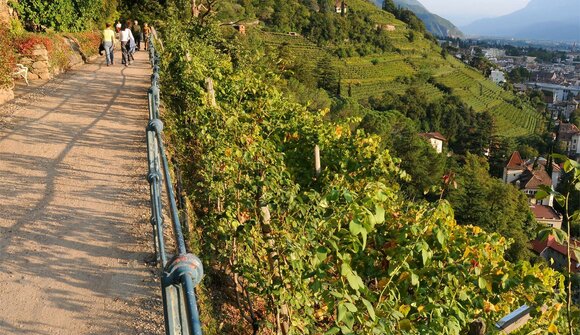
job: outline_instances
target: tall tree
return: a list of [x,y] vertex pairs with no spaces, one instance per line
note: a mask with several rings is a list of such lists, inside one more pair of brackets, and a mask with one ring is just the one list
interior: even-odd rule
[[383,0],[382,7],[383,10],[387,11],[396,15],[397,13],[397,8],[393,0]]
[[510,184],[504,184],[501,180],[491,177],[488,172],[489,167],[485,159],[471,154],[467,154],[465,164],[457,172],[457,180],[458,188],[450,191],[448,198],[454,209],[457,221],[461,224],[478,226],[489,232],[497,232],[508,238],[512,238],[514,242],[506,255],[510,260],[529,259],[532,255],[527,248],[527,242],[535,237],[536,223],[530,211],[527,196]]

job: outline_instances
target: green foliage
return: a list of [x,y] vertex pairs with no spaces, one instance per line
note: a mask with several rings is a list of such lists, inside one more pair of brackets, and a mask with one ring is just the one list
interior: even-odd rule
[[468,225],[474,225],[488,231],[493,231],[513,240],[513,244],[507,253],[508,259],[513,260],[530,259],[531,253],[527,248],[528,241],[536,237],[536,224],[530,211],[526,195],[509,184],[504,184],[501,180],[490,177],[488,173],[489,167],[485,159],[468,154],[464,165],[456,173],[457,189],[450,189],[448,198],[454,209],[458,223]]
[[13,82],[12,74],[14,70],[15,64],[15,57],[12,34],[4,27],[0,27],[0,89],[12,88]]
[[415,121],[417,128],[424,132],[439,131],[449,139],[449,145],[455,153],[462,154],[469,152],[481,155],[490,141],[493,130],[493,123],[489,114],[477,113],[463,104],[455,97],[447,95],[442,99],[430,102],[427,96],[419,90],[418,86],[412,86],[401,95],[386,92],[381,96],[368,98],[368,103],[371,108],[378,111],[397,110],[401,112],[410,119]]
[[503,178],[503,170],[512,154],[516,149],[516,144],[514,138],[495,136],[492,139],[490,147],[490,153],[488,161],[490,168],[489,172],[491,176],[498,178]]
[[[559,277],[544,265],[511,264],[502,258],[509,242],[496,234],[487,234],[477,227],[456,226],[450,206],[445,201],[432,205],[406,201],[396,181],[406,178],[397,160],[384,150],[379,137],[350,129],[361,120],[347,119],[328,121],[327,111],[313,112],[287,100],[275,86],[283,80],[262,65],[262,55],[254,50],[244,50],[243,45],[224,41],[216,27],[183,26],[176,22],[169,22],[165,35],[162,70],[166,128],[176,158],[188,178],[186,183],[197,212],[202,254],[209,268],[219,268],[236,275],[259,316],[260,333],[278,332],[287,324],[289,334],[460,334],[474,318],[483,317],[489,327],[502,316],[523,304],[549,308],[534,324],[542,330],[559,317],[556,301],[558,294],[554,289]],[[206,77],[214,78],[218,107],[210,106],[204,87]],[[322,153],[323,171],[318,177],[313,170],[313,147],[318,144]],[[270,215],[263,215],[266,206]]]
[[138,20],[142,26],[145,23],[156,25],[162,22],[166,15],[167,11],[163,8],[162,3],[164,1],[152,0],[124,0],[120,2],[119,11],[122,18],[133,20]]
[[544,199],[549,195],[554,197],[554,199],[563,210],[564,216],[565,231],[551,227],[542,230],[539,234],[539,238],[544,240],[551,234],[557,243],[566,246],[566,259],[565,266],[560,270],[566,275],[566,334],[574,335],[580,324],[580,311],[577,306],[573,306],[573,296],[579,288],[578,281],[580,279],[573,269],[573,256],[576,260],[580,260],[580,248],[577,243],[573,238],[572,231],[573,223],[580,222],[580,211],[572,209],[570,205],[572,200],[572,195],[578,196],[580,189],[580,163],[565,156],[566,155],[553,154],[552,158],[560,162],[565,175],[561,183],[561,190],[554,190],[550,187],[542,186],[535,196],[539,199]]
[[52,1],[38,0],[18,0],[10,3],[16,10],[28,30],[37,31],[42,31],[48,29],[53,29],[57,31],[82,31],[93,28],[104,20],[113,14],[116,8],[116,1],[92,0],[56,0]]
[[326,56],[319,61],[315,69],[314,74],[317,79],[317,83],[318,87],[324,89],[332,94],[340,95],[339,88],[340,87],[339,82],[338,70],[333,66],[331,56]]
[[387,112],[383,113],[374,111],[368,111],[359,126],[368,133],[380,135],[382,141],[382,145],[394,156],[400,159],[400,166],[406,173],[409,177],[400,179],[404,192],[412,198],[416,197],[420,198],[429,193],[435,188],[438,192],[444,172],[445,164],[445,155],[437,153],[429,143],[418,135],[418,131],[412,120],[397,112]]
[[518,67],[513,69],[508,73],[508,79],[513,83],[519,83],[529,81],[531,75],[529,71],[526,68],[522,67]]

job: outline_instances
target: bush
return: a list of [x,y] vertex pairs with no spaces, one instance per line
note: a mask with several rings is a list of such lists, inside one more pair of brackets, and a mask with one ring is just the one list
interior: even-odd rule
[[98,53],[99,46],[101,42],[101,33],[92,31],[90,32],[85,32],[69,34],[68,36],[73,37],[79,45],[81,51],[85,56],[89,57],[94,55]]
[[0,89],[5,88],[11,87],[13,83],[12,72],[14,68],[15,64],[15,56],[12,41],[11,35],[5,27],[0,27]]

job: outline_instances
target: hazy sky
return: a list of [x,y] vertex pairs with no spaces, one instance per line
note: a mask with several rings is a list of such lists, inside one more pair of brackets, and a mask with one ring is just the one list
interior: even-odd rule
[[513,12],[526,6],[530,0],[418,0],[431,11],[450,20],[457,25],[464,25],[480,18],[500,16]]

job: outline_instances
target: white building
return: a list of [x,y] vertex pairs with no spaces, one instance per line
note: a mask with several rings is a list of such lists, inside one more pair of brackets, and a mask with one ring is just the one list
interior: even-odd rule
[[447,142],[446,138],[441,134],[438,132],[431,132],[429,133],[420,133],[419,135],[425,138],[426,138],[436,151],[437,153],[441,153],[443,152],[443,148],[444,142]]
[[489,79],[491,80],[495,83],[497,84],[504,83],[506,82],[505,75],[502,71],[498,70],[492,70]]

